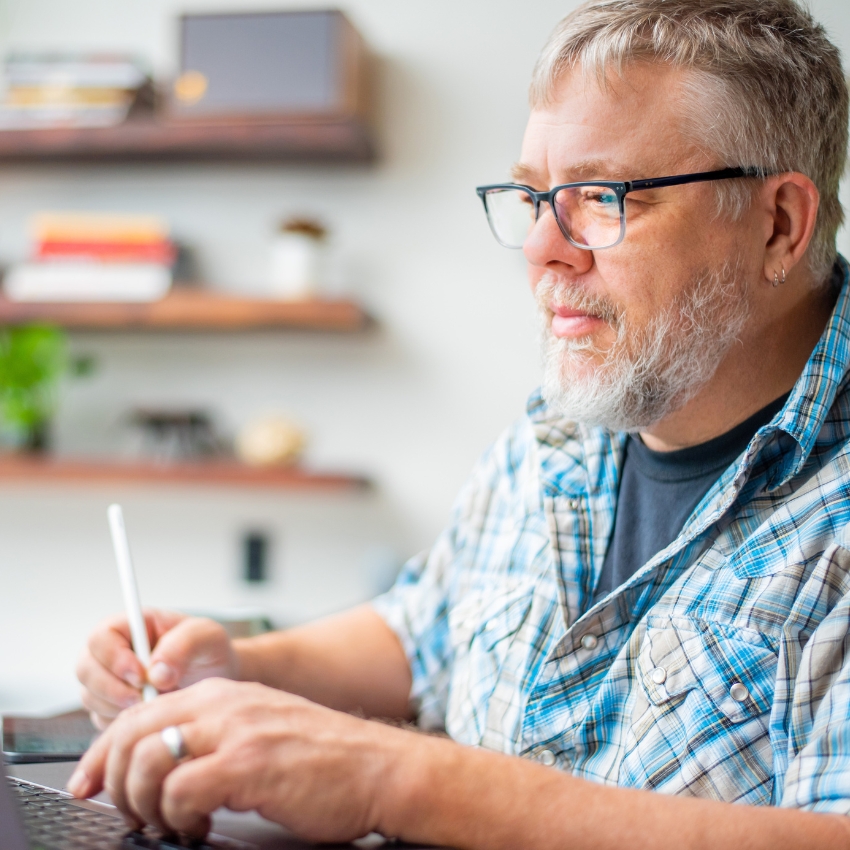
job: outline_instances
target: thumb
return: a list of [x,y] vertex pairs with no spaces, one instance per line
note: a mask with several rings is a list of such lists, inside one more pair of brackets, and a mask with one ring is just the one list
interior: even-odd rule
[[[210,654],[217,656],[223,633],[221,626],[213,621],[201,618],[186,618],[162,635],[152,653],[150,666],[148,670],[148,681],[161,692],[172,691],[198,678],[196,667],[206,665]],[[212,670],[209,675],[222,674],[216,670]]]

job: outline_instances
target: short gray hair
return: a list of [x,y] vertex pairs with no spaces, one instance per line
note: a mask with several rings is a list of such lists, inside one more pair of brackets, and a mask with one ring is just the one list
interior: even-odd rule
[[[848,138],[848,93],[839,51],[810,13],[793,0],[591,0],[560,21],[535,66],[530,93],[532,107],[551,102],[562,74],[576,68],[595,72],[602,81],[611,69],[620,74],[631,61],[656,62],[690,70],[687,102],[688,118],[700,142],[721,159],[723,165],[764,167],[768,172],[798,171],[807,175],[819,189],[821,203],[809,257],[809,267],[817,282],[828,280],[836,255],[835,236],[845,217],[839,199],[839,183],[846,167]],[[740,216],[752,198],[750,181],[731,181],[717,184],[723,208]]]

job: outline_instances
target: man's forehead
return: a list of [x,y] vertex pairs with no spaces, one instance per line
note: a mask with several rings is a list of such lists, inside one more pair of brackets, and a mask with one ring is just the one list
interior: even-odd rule
[[686,162],[701,165],[707,154],[695,141],[686,112],[682,107],[681,73],[663,66],[629,68],[610,85],[601,85],[595,78],[576,71],[563,76],[547,103],[534,107],[530,116],[521,159],[510,171],[515,182],[538,186],[588,180],[606,180],[621,181],[664,176],[677,173]]

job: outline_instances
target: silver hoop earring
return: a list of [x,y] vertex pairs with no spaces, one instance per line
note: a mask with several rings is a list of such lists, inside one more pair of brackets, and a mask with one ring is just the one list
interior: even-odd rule
[[774,275],[773,282],[772,284],[774,288],[778,287],[780,282],[779,279],[778,275],[774,270]]
[[787,278],[787,274],[783,264],[782,269],[782,273],[780,281],[780,284],[784,284],[786,282]]

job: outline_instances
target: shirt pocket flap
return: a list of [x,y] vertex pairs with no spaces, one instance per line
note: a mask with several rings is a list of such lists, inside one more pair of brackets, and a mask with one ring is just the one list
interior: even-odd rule
[[694,618],[674,617],[648,617],[646,634],[640,650],[637,667],[639,680],[648,700],[657,707],[680,700],[691,691],[700,690],[715,709],[735,723],[769,711],[772,703],[777,663],[777,655],[767,638],[756,630],[731,627]]

